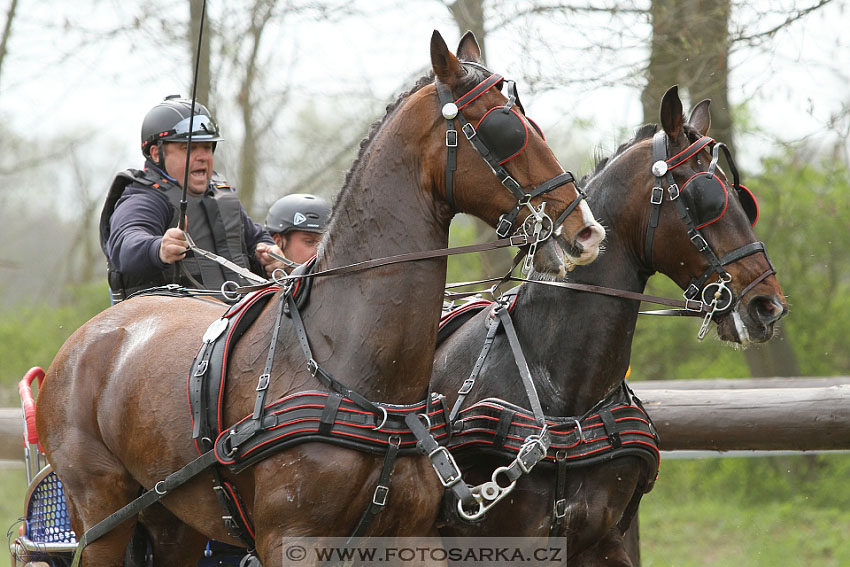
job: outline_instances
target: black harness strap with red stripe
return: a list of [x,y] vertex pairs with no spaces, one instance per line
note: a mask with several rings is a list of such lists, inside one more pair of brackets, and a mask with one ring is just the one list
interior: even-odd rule
[[[556,479],[550,534],[555,536],[566,515],[565,481],[569,468],[590,466],[626,456],[638,456],[645,466],[638,487],[619,524],[623,532],[627,528],[643,494],[650,491],[656,478],[660,459],[657,433],[641,402],[624,382],[581,417],[556,417],[544,416],[520,346],[512,325],[509,313],[515,304],[517,287],[502,296],[501,302],[493,304],[490,325],[483,347],[469,378],[464,381],[449,417],[452,431],[447,447],[454,455],[473,450],[515,459],[510,468],[527,453],[530,439],[545,438],[545,443],[536,446],[543,449],[542,454],[534,455],[536,461],[523,460],[528,468],[516,467],[515,475],[508,475],[512,482],[528,471],[539,461],[545,466],[556,465]],[[504,328],[533,410],[496,398],[487,398],[461,410],[463,403],[473,387],[499,327]],[[477,312],[481,306],[476,303],[472,312]]]

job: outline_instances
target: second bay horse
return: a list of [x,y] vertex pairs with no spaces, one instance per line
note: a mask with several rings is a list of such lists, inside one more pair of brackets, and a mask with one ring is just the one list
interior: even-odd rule
[[[752,227],[757,217],[754,199],[744,187],[737,190],[716,166],[717,143],[706,136],[710,123],[709,100],[696,105],[686,123],[675,86],[662,98],[660,130],[654,123],[641,128],[635,138],[599,164],[585,185],[590,204],[607,228],[606,249],[592,265],[577,267],[567,281],[641,293],[653,273],[661,272],[688,291],[694,283],[698,293],[686,292],[699,303],[701,293],[708,303],[721,286],[724,304],[713,316],[720,339],[746,345],[770,340],[776,323],[787,311],[787,304],[763,245],[756,240]],[[602,424],[583,430],[576,426],[584,415],[598,411],[598,403],[610,395],[617,396],[627,372],[640,301],[528,282],[520,286],[510,314],[541,404],[553,431],[560,428],[580,451],[586,437],[601,436]],[[628,456],[586,466],[577,459],[560,478],[554,463],[569,452],[552,444],[547,458],[516,482],[514,490],[475,525],[453,519],[439,529],[443,536],[512,537],[567,537],[568,566],[631,566],[618,524],[634,496],[643,473],[643,485],[653,482],[656,470],[642,472],[641,458]],[[505,455],[494,455],[495,435],[477,437],[470,424],[482,423],[475,407],[494,406],[486,400],[500,399],[528,409],[529,398],[505,332],[499,331],[459,414],[450,447],[464,471],[476,471],[475,482],[486,480],[496,467],[507,463]],[[488,307],[461,325],[436,350],[432,388],[447,394],[450,408],[475,365],[492,321],[492,312]],[[509,428],[500,443],[519,445],[522,439],[511,441]],[[533,425],[532,412],[525,409],[525,420]],[[618,398],[620,406],[629,400]]]

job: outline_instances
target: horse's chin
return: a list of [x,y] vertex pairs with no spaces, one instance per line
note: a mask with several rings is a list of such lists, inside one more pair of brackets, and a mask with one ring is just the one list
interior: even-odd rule
[[565,277],[567,272],[574,268],[570,261],[554,238],[549,238],[543,242],[537,247],[532,264],[534,272],[539,276],[548,279],[561,279]]
[[557,248],[561,251],[567,271],[571,271],[577,266],[589,264],[596,260],[599,254],[603,249],[601,244],[589,247],[586,247],[568,242],[561,234],[556,233],[551,240],[554,240]]
[[774,323],[765,324],[756,321],[747,315],[746,310],[742,313],[736,309],[717,320],[717,335],[721,340],[738,344],[745,348],[749,345],[754,344],[764,343],[770,340],[774,334]]

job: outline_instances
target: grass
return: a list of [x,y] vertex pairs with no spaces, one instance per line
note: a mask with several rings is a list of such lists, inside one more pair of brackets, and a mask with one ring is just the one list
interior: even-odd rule
[[[727,490],[714,486],[716,473],[710,473],[701,480],[698,473],[713,468],[709,462],[668,461],[662,464],[662,475],[653,492],[643,498],[640,515],[641,555],[642,567],[834,567],[850,565],[850,544],[845,537],[850,531],[850,512],[846,505],[847,489],[830,497],[820,492],[833,489],[832,478],[819,479],[813,484],[801,483],[789,492],[774,480],[755,487],[742,474],[741,479],[750,495],[741,495],[740,486],[729,485]],[[841,468],[850,458],[847,454],[828,457],[827,468]],[[743,469],[757,463],[740,463],[739,468]]]
[[27,488],[26,471],[24,466],[4,464],[0,470],[0,534],[5,534],[8,529],[15,537],[18,533],[18,519],[24,515],[24,502]]

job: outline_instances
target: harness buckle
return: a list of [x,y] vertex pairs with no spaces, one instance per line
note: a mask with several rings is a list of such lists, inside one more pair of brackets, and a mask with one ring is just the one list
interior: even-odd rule
[[[428,454],[428,456],[436,473],[441,483],[445,488],[449,488],[458,483],[461,479],[461,472],[454,458],[445,446],[438,446],[435,450]],[[436,462],[439,455],[444,458],[443,465],[445,466],[441,466]]]
[[566,515],[566,498],[559,499],[554,504],[553,510],[555,518],[559,520],[564,518]]
[[[501,181],[502,185],[514,194],[521,191],[521,186],[512,176],[508,175],[503,179]],[[519,197],[520,202],[524,204],[529,201],[530,195],[527,196]],[[525,199],[525,201],[522,200]]]
[[679,188],[677,184],[673,183],[668,188],[668,192],[670,196],[670,201],[674,201],[680,196],[680,192]]
[[513,223],[505,218],[507,216],[502,214],[499,219],[496,229],[496,233],[500,238],[504,238],[508,235],[511,230]]
[[461,127],[467,139],[470,140],[478,134],[472,124],[467,122]]
[[528,244],[528,237],[524,234],[516,234],[512,236],[511,235],[510,239],[510,245],[516,247],[520,247]]
[[706,240],[699,233],[695,233],[690,239],[695,246],[697,247],[698,251],[702,252],[708,249],[708,244]]
[[452,130],[447,130],[446,135],[446,147],[457,147],[458,143],[458,135],[457,130],[451,129]]
[[652,192],[650,200],[651,204],[656,205],[660,205],[663,200],[663,190],[661,186],[654,186]]
[[199,377],[203,376],[206,372],[208,367],[208,360],[204,359],[199,363],[199,364],[194,376]]
[[307,361],[307,366],[308,370],[311,374],[311,375],[315,377],[318,371],[318,364],[315,360],[315,359],[312,358]]
[[256,391],[263,391],[267,389],[269,384],[270,379],[270,375],[267,373],[260,375],[256,389]]
[[376,488],[373,495],[372,502],[375,505],[383,507],[386,503],[387,498],[389,490],[389,486],[381,485],[379,484]]
[[464,382],[461,388],[459,389],[458,394],[463,395],[468,394],[471,390],[475,383],[475,379],[471,378],[467,378]]

